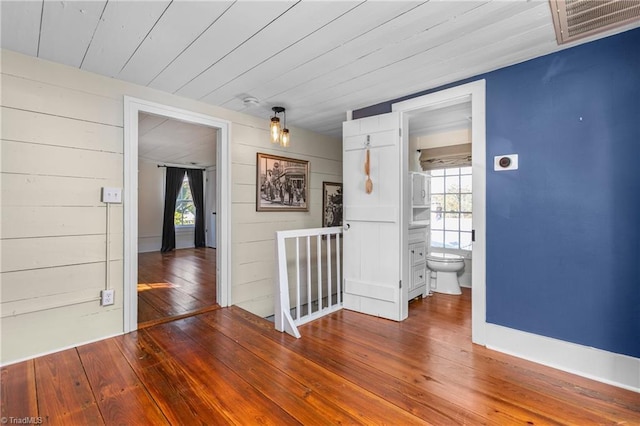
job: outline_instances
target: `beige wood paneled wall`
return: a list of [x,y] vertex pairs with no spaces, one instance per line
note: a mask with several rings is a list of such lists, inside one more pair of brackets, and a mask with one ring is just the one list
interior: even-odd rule
[[[123,205],[112,205],[110,215],[110,286],[116,290],[115,306],[101,307],[98,294],[106,285],[106,206],[100,202],[100,189],[105,186],[123,187],[123,96],[127,95],[205,114],[231,122],[232,302],[261,316],[273,313],[274,233],[278,230],[321,226],[322,181],[342,181],[341,141],[292,127],[292,147],[286,150],[271,146],[268,139],[267,118],[261,119],[65,66],[2,50],[1,77],[1,172],[0,337],[2,341],[0,363],[4,364],[121,333],[123,329]],[[256,152],[266,152],[310,161],[310,213],[268,213],[255,211],[256,171]]]

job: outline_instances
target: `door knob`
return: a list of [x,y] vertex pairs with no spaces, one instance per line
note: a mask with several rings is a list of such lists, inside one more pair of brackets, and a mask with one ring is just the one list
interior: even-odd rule
[[343,225],[343,229],[346,231],[350,229],[350,224],[346,223]]

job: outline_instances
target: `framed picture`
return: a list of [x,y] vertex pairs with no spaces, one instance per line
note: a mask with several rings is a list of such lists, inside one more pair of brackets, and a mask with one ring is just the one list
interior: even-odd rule
[[309,179],[309,162],[300,160],[261,153],[257,153],[257,186],[256,211],[309,211],[308,189]]
[[343,208],[343,204],[342,183],[327,182],[323,182],[323,204],[322,227],[342,226]]

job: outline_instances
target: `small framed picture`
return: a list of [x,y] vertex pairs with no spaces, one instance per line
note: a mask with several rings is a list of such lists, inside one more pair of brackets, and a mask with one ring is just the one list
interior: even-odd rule
[[308,193],[309,173],[309,162],[300,160],[261,153],[257,153],[257,172],[256,211],[309,211]]
[[323,203],[322,226],[325,227],[342,226],[343,210],[343,204],[342,183],[327,182],[323,182]]

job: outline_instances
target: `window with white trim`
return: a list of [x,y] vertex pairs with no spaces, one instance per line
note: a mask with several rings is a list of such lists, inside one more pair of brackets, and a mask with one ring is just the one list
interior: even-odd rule
[[175,226],[195,226],[195,208],[187,175],[185,174],[181,188],[177,198],[174,216],[174,222]]
[[439,248],[472,251],[472,167],[457,167],[456,168],[436,169],[431,170],[431,248]]

